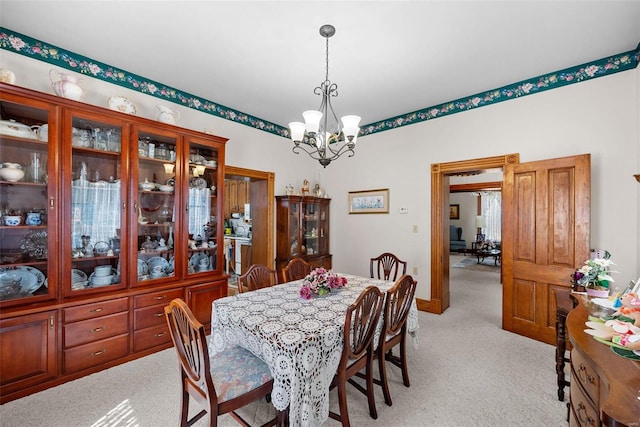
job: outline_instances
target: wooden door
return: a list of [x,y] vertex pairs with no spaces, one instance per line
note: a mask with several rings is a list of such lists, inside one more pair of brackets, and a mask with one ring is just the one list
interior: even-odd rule
[[503,329],[551,344],[555,343],[555,292],[570,288],[570,278],[576,267],[589,257],[590,217],[590,154],[518,164],[506,164],[504,173],[502,241],[503,281]]

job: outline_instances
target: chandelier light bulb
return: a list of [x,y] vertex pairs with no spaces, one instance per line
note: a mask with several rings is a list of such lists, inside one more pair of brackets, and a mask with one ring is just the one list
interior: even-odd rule
[[319,111],[315,110],[309,110],[302,113],[305,121],[306,129],[307,133],[314,134],[318,133],[320,126],[320,121],[323,117],[323,113]]
[[296,142],[300,142],[304,139],[305,125],[304,123],[300,122],[291,122],[290,124],[289,122],[290,132],[292,141]]
[[361,117],[353,115],[342,116],[341,120],[343,124],[343,132],[346,138],[352,137],[356,136],[359,129],[358,125],[361,119]]

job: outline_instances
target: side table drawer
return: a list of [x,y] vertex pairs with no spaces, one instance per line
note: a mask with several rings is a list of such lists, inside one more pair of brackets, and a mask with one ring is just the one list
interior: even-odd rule
[[128,310],[128,297],[95,303],[87,304],[63,309],[63,322],[67,323],[98,317]]
[[599,407],[600,384],[600,380],[599,376],[592,366],[578,349],[573,349],[571,353],[572,381],[577,381],[583,388],[594,407]]
[[64,351],[64,369],[65,373],[71,373],[95,366],[127,355],[129,351],[128,344],[129,334],[118,336],[72,348]]
[[570,419],[570,426],[576,425],[582,427],[600,427],[599,413],[592,404],[589,398],[583,394],[582,388],[577,384],[571,384],[570,394],[571,408],[571,415],[573,415],[574,424],[572,424]]
[[182,288],[164,291],[156,292],[147,294],[135,296],[134,299],[134,308],[139,308],[154,305],[161,304],[168,305],[170,301],[176,298],[184,298],[184,292]]
[[138,330],[153,326],[159,325],[164,323],[165,325],[167,324],[166,317],[164,311],[165,304],[136,309],[134,312],[134,329]]
[[171,342],[171,337],[168,328],[168,326],[165,322],[165,324],[152,327],[142,330],[136,331],[134,334],[134,351],[137,352],[153,347]]
[[102,316],[98,318],[81,321],[64,325],[64,347],[67,348],[82,344],[88,343],[117,335],[128,333],[128,311],[107,316]]

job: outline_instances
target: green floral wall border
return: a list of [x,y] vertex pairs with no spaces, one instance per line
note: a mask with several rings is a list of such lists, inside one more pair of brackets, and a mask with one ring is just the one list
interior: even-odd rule
[[[145,94],[149,95],[273,134],[288,138],[290,133],[286,128],[233,109],[142,77],[32,38],[0,26],[0,48],[49,63],[53,65],[83,74]],[[499,88],[380,121],[363,126],[359,136],[364,136],[445,116],[553,89],[636,68],[640,59],[640,43],[636,49],[573,67],[529,79]]]
[[359,136],[363,136],[449,115],[482,107],[517,98],[609,75],[637,67],[640,59],[640,43],[635,50],[630,51],[562,70],[518,82],[501,88],[488,91],[394,117],[363,126]]
[[168,101],[267,132],[288,138],[288,129],[278,125],[225,106],[142,77],[63,49],[32,38],[28,36],[0,27],[0,48],[10,51],[66,69],[83,74],[145,94]]

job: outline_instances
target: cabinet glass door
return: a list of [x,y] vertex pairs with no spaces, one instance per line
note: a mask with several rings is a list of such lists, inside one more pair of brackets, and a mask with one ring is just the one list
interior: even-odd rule
[[225,183],[218,167],[218,149],[203,141],[195,140],[189,140],[188,145],[184,187],[187,191],[187,219],[185,223],[186,229],[184,235],[185,243],[187,247],[187,271],[189,275],[218,270],[223,262],[218,259],[218,254],[223,254],[217,247],[224,242],[218,239],[218,224],[219,200],[217,196],[219,183]]
[[318,254],[329,254],[329,203],[321,203],[319,205],[317,229],[318,247]]
[[176,192],[176,157],[179,138],[175,134],[153,129],[141,128],[134,132],[138,150],[133,155],[134,168],[137,172],[137,177],[131,181],[135,211],[134,227],[138,231],[132,233],[134,240],[131,247],[134,252],[132,259],[136,260],[137,266],[132,268],[132,282],[138,285],[147,284],[151,281],[163,281],[176,276],[176,230],[175,225],[178,220],[177,201],[179,196]]
[[58,264],[55,260],[55,251],[48,251],[56,239],[57,212],[55,194],[49,183],[49,174],[55,169],[47,167],[50,158],[55,158],[57,139],[54,135],[49,140],[47,123],[53,119],[52,107],[44,103],[3,96],[0,100],[0,109],[3,119],[0,124],[0,158],[2,162],[0,175],[0,306],[7,306],[25,302],[24,299],[42,300],[55,296],[55,290]]
[[311,201],[303,202],[302,223],[302,228],[303,246],[301,251],[303,255],[314,255],[318,254],[319,246],[318,247],[319,211],[319,205]]
[[301,248],[299,243],[300,235],[300,213],[301,203],[291,200],[288,201],[289,205],[289,227],[288,225],[289,234],[288,241],[291,242],[290,253],[291,257],[296,257],[302,255]]
[[65,226],[69,228],[70,233],[65,233],[65,257],[70,257],[70,267],[63,272],[65,296],[82,292],[97,292],[125,287],[120,271],[126,271],[123,263],[126,258],[124,248],[120,241],[121,235],[125,235],[125,190],[128,177],[123,167],[124,155],[127,145],[123,138],[126,133],[118,121],[111,118],[80,112],[66,111],[63,137],[70,156],[64,158],[71,163],[65,166],[64,192],[69,195],[70,205],[65,207]]

